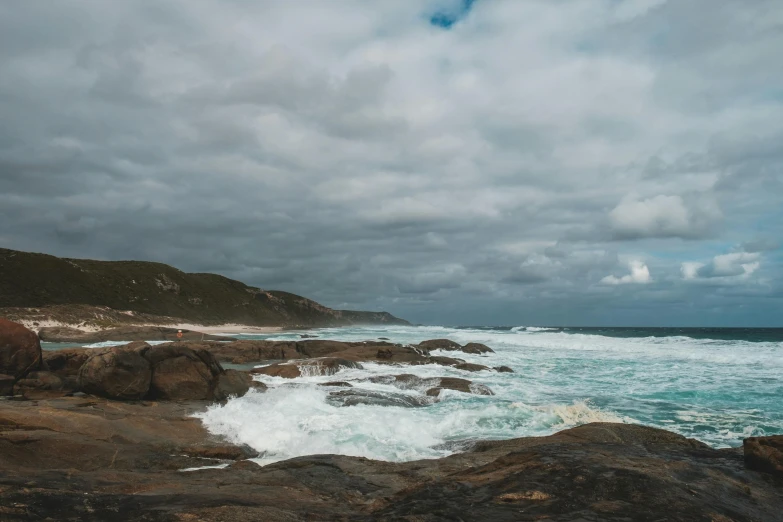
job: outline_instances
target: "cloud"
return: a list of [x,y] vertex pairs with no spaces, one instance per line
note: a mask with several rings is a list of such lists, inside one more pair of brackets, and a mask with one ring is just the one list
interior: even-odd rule
[[[266,2],[159,0],[154,3],[71,0],[68,5],[21,2],[0,9],[0,234],[3,246],[75,257],[160,260],[190,271],[214,271],[258,286],[295,291],[334,306],[388,310],[417,322],[514,324],[524,317],[546,322],[723,322],[707,310],[750,310],[742,321],[779,322],[757,297],[782,295],[774,283],[754,288],[755,298],[739,292],[737,282],[781,280],[783,260],[768,238],[783,237],[779,194],[783,193],[783,97],[769,86],[783,85],[783,71],[777,65],[783,38],[775,25],[783,14],[781,2],[610,0],[561,1],[357,0]],[[642,259],[656,280],[634,286],[633,299],[600,283],[636,281],[627,259]],[[757,261],[737,257],[715,262],[716,246],[743,244],[720,254],[764,252]],[[703,285],[682,280],[682,259],[704,264],[690,271]],[[754,262],[761,263],[747,280],[738,272]]]
[[715,256],[709,263],[687,262],[682,264],[682,273],[683,279],[689,280],[719,278],[735,278],[747,279],[760,268],[761,253],[755,252],[734,252]]
[[620,277],[613,275],[608,275],[601,280],[601,283],[611,285],[634,284],[647,284],[652,282],[649,270],[646,264],[641,261],[636,260],[629,262],[628,266],[630,270],[630,274],[627,274]]
[[653,238],[683,238],[690,239],[702,237],[710,232],[711,228],[721,217],[721,212],[715,201],[703,199],[686,202],[681,195],[659,195],[645,200],[625,199],[611,211],[609,216],[612,229],[616,237],[624,239]]

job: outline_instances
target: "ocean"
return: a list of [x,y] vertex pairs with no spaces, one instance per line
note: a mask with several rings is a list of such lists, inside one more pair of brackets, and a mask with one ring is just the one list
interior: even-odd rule
[[[388,326],[313,330],[306,333],[329,339],[352,341],[386,338],[398,343],[417,343],[426,339],[447,338],[460,343],[477,342],[491,346],[497,353],[482,356],[451,352],[441,353],[488,366],[509,365],[516,373],[468,372],[437,365],[398,367],[366,363],[363,370],[344,370],[335,375],[303,377],[294,380],[263,376],[256,376],[270,387],[266,393],[253,393],[212,408],[199,416],[211,432],[259,450],[262,464],[304,455],[332,453],[396,461],[443,457],[461,449],[471,441],[545,435],[580,424],[597,421],[637,423],[667,429],[720,448],[740,446],[744,437],[783,434],[783,329],[591,328],[478,327],[469,328]],[[494,390],[493,397],[446,391],[441,401],[424,407],[338,406],[329,401],[328,394],[335,389],[316,385],[327,381],[351,381],[354,386],[378,392],[420,394],[423,390],[400,390],[390,385],[358,381],[372,376],[407,373],[423,377],[462,377]],[[245,338],[298,339],[297,332]]]
[[[637,423],[666,429],[704,442],[716,448],[740,446],[744,437],[783,434],[783,329],[616,328],[474,327],[470,328],[381,326],[375,327],[320,329],[306,332],[319,338],[352,341],[386,338],[404,344],[444,337],[463,344],[473,341],[491,346],[496,354],[472,355],[456,352],[432,352],[488,366],[509,366],[515,373],[469,372],[436,365],[394,367],[366,362],[363,369],[344,370],[333,376],[307,376],[295,379],[255,376],[270,387],[265,393],[253,392],[222,405],[214,405],[199,416],[209,431],[236,443],[246,444],[258,451],[260,465],[309,454],[342,454],[389,461],[405,461],[446,456],[467,446],[471,441],[547,435],[573,426],[596,421]],[[351,381],[354,387],[380,393],[421,395],[424,390],[401,390],[390,385],[363,381],[369,377],[405,373],[426,377],[461,377],[489,387],[496,395],[486,396],[445,391],[439,401],[423,407],[379,406],[340,406],[328,398],[336,389],[317,385],[329,381]],[[242,335],[248,339],[299,339],[299,332],[286,332],[270,335]]]

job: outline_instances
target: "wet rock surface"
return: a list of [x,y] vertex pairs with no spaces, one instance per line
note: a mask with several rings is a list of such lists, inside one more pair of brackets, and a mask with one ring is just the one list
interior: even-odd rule
[[[262,467],[244,459],[254,456],[251,448],[230,445],[211,437],[191,414],[206,406],[203,402],[121,402],[71,397],[36,401],[0,401],[0,520],[72,520],[335,521],[515,521],[520,520],[587,521],[776,521],[783,510],[783,483],[772,475],[745,468],[742,455],[733,450],[717,450],[666,431],[624,424],[589,424],[550,436],[457,445],[468,451],[440,459],[395,463],[332,455],[301,457]],[[223,469],[181,470],[232,463]]]
[[345,359],[333,357],[326,357],[324,358],[304,360],[293,363],[279,363],[252,369],[251,374],[260,374],[277,377],[290,378],[295,378],[303,376],[310,376],[333,375],[343,369],[349,369],[354,368],[361,369],[362,367],[359,363]]

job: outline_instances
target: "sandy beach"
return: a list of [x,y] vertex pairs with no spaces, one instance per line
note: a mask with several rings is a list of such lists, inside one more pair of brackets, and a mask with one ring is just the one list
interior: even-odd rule
[[239,334],[266,334],[279,332],[284,329],[281,327],[266,327],[252,326],[237,324],[227,324],[215,326],[207,326],[195,324],[182,323],[180,324],[156,325],[185,330],[197,331],[202,333],[213,334],[228,334],[232,335]]

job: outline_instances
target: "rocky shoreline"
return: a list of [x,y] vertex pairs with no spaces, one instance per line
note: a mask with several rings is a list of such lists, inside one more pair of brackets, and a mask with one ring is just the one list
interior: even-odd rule
[[[615,520],[781,521],[783,510],[783,436],[746,439],[743,449],[718,450],[667,431],[635,425],[599,423],[585,425],[548,436],[486,442],[465,440],[458,453],[446,458],[397,463],[334,455],[301,457],[261,467],[248,459],[256,456],[251,448],[232,445],[208,433],[194,414],[232,395],[265,391],[247,372],[223,368],[222,364],[267,364],[252,371],[285,378],[308,374],[331,375],[369,361],[389,365],[389,375],[373,377],[396,387],[422,389],[422,406],[437,399],[443,389],[491,395],[491,389],[454,377],[423,379],[404,372],[407,365],[435,364],[477,372],[512,370],[504,367],[491,368],[492,348],[479,344],[463,346],[443,338],[407,347],[383,341],[347,343],[327,340],[203,342],[199,339],[151,346],[138,341],[122,347],[41,352],[37,335],[16,324],[0,319],[0,394],[8,397],[0,402],[0,520],[406,520],[410,521]],[[360,393],[336,374],[329,397],[341,405],[370,404],[398,405],[394,396]],[[458,357],[461,352],[485,356],[489,365],[468,363]],[[447,350],[456,357],[432,356],[434,350]]]

